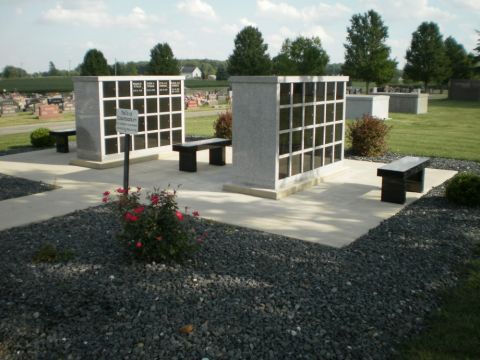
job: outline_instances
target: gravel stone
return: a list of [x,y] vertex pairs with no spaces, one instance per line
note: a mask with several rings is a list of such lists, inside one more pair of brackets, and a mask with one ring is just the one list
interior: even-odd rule
[[57,186],[51,185],[41,182],[11,176],[0,173],[0,201],[3,200],[25,196],[43,192],[53,190],[58,188]]
[[[457,206],[446,202],[443,185],[434,189],[345,248],[337,249],[249,229],[202,220],[199,231],[208,231],[209,235],[200,251],[183,265],[150,263],[145,264],[132,261],[114,237],[120,225],[109,203],[25,226],[0,231],[0,319],[1,359],[209,359],[383,359],[395,357],[402,343],[422,331],[425,318],[440,307],[439,292],[458,283],[460,266],[473,257],[473,243],[480,235],[480,209]],[[34,263],[31,258],[44,242],[53,242],[60,251],[70,249],[74,257],[67,262],[54,264]],[[480,171],[478,163],[453,160],[433,159],[436,167]],[[194,330],[188,335],[178,331],[186,324],[192,324]]]

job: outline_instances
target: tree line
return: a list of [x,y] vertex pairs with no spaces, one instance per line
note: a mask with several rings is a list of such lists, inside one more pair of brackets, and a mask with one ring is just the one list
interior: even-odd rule
[[[480,38],[475,49],[476,54],[468,53],[463,46],[450,36],[444,40],[436,22],[423,22],[412,35],[411,43],[405,54],[406,62],[402,72],[397,69],[398,62],[391,58],[391,49],[386,43],[388,36],[388,28],[378,13],[370,9],[366,13],[353,15],[347,28],[347,36],[345,44],[345,58],[343,64],[328,64],[329,56],[323,48],[320,38],[299,36],[294,39],[285,39],[278,55],[272,58],[267,54],[268,46],[264,41],[261,32],[255,26],[246,26],[235,36],[233,52],[226,61],[203,59],[176,60],[169,43],[159,43],[150,50],[150,60],[141,62],[119,62],[109,65],[102,52],[96,49],[88,50],[81,64],[72,72],[58,69],[50,61],[48,72],[39,74],[43,76],[78,75],[179,75],[181,66],[190,65],[199,67],[204,77],[216,75],[217,80],[225,80],[232,75],[326,75],[340,74],[349,75],[351,79],[364,81],[368,90],[371,82],[380,85],[388,83],[393,78],[403,76],[406,81],[422,82],[426,90],[431,83],[443,84],[452,78],[469,78],[478,77],[480,68]],[[6,66],[1,74],[5,78],[29,76],[25,70],[11,66]]]

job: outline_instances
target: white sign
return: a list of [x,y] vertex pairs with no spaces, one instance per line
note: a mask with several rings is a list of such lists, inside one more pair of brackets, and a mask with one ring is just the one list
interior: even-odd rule
[[118,133],[129,134],[134,134],[138,133],[138,110],[122,109],[117,109],[116,114],[117,117],[116,122],[116,130]]

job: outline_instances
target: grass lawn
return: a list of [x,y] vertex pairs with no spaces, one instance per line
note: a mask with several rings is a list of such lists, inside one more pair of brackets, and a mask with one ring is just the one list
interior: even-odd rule
[[30,142],[30,133],[19,133],[17,134],[12,134],[0,136],[0,151],[4,151],[23,148],[29,148],[32,146]]
[[[443,295],[443,305],[441,311],[434,315],[427,323],[428,329],[404,348],[399,359],[444,360],[459,359],[480,359],[480,259],[476,258],[469,265],[465,275],[456,288],[445,291]],[[477,255],[479,255],[477,247]]]
[[17,125],[29,125],[47,121],[52,123],[57,122],[70,121],[74,121],[75,117],[74,112],[67,112],[62,114],[59,118],[55,119],[43,120],[39,120],[37,116],[29,112],[21,112],[14,115],[8,116],[4,116],[0,117],[0,127],[9,127]]
[[214,131],[213,124],[215,120],[219,117],[215,115],[213,116],[206,116],[191,118],[186,118],[185,123],[186,127],[185,132],[187,136],[191,136],[214,137]]
[[441,100],[430,100],[427,114],[416,115],[412,114],[390,113],[392,119],[387,122],[393,126],[388,142],[390,150],[395,153],[452,158],[480,161],[480,143],[479,139],[480,129],[480,103],[476,102]]

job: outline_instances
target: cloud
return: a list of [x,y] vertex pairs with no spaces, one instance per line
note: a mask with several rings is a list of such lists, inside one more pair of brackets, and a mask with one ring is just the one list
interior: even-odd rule
[[432,6],[429,4],[429,0],[399,0],[386,2],[381,0],[365,0],[361,2],[365,9],[373,8],[389,19],[391,21],[401,21],[413,19],[420,21],[437,21],[454,19],[456,17],[451,12],[443,10],[441,8]]
[[274,2],[270,0],[257,0],[257,8],[259,15],[266,17],[277,19],[289,19],[293,21],[314,21],[320,19],[326,21],[343,17],[351,13],[351,9],[344,5],[339,3],[336,3],[332,5],[324,3],[320,3],[317,5],[299,8],[284,2]]
[[312,37],[318,37],[321,39],[322,43],[332,43],[334,42],[334,38],[327,33],[325,29],[321,26],[320,25],[316,25],[311,27],[300,32],[301,35],[311,38]]
[[279,30],[272,34],[270,34],[266,36],[266,43],[267,41],[269,47],[269,51],[272,56],[274,56],[278,54],[285,39],[290,38],[290,39],[295,37],[296,33],[292,31],[292,30],[285,26],[282,26]]
[[471,11],[480,12],[480,2],[477,0],[454,0],[451,2],[457,6],[464,8]]
[[49,9],[41,14],[40,20],[45,23],[82,25],[86,25],[99,28],[103,27],[124,26],[132,28],[144,28],[149,24],[159,22],[159,18],[154,15],[147,15],[144,10],[139,7],[134,7],[129,14],[112,16],[103,2],[95,2],[84,0],[71,7],[66,7],[61,4],[57,4],[55,8]]
[[240,20],[240,24],[244,26],[252,26],[257,27],[257,24],[251,21],[246,18],[241,18]]
[[217,15],[211,5],[201,0],[186,0],[188,1],[183,1],[177,4],[177,8],[181,11],[186,13],[192,16],[201,18],[202,19],[217,19]]
[[202,26],[201,28],[200,26],[200,30],[205,33],[210,34],[216,33],[215,32],[215,30],[211,28],[206,26]]
[[15,10],[17,15],[22,15],[23,13],[23,8],[19,7],[18,6]]
[[232,35],[233,33],[233,35],[237,34],[240,30],[240,28],[238,25],[234,24],[225,24],[222,26],[222,30],[226,33]]

